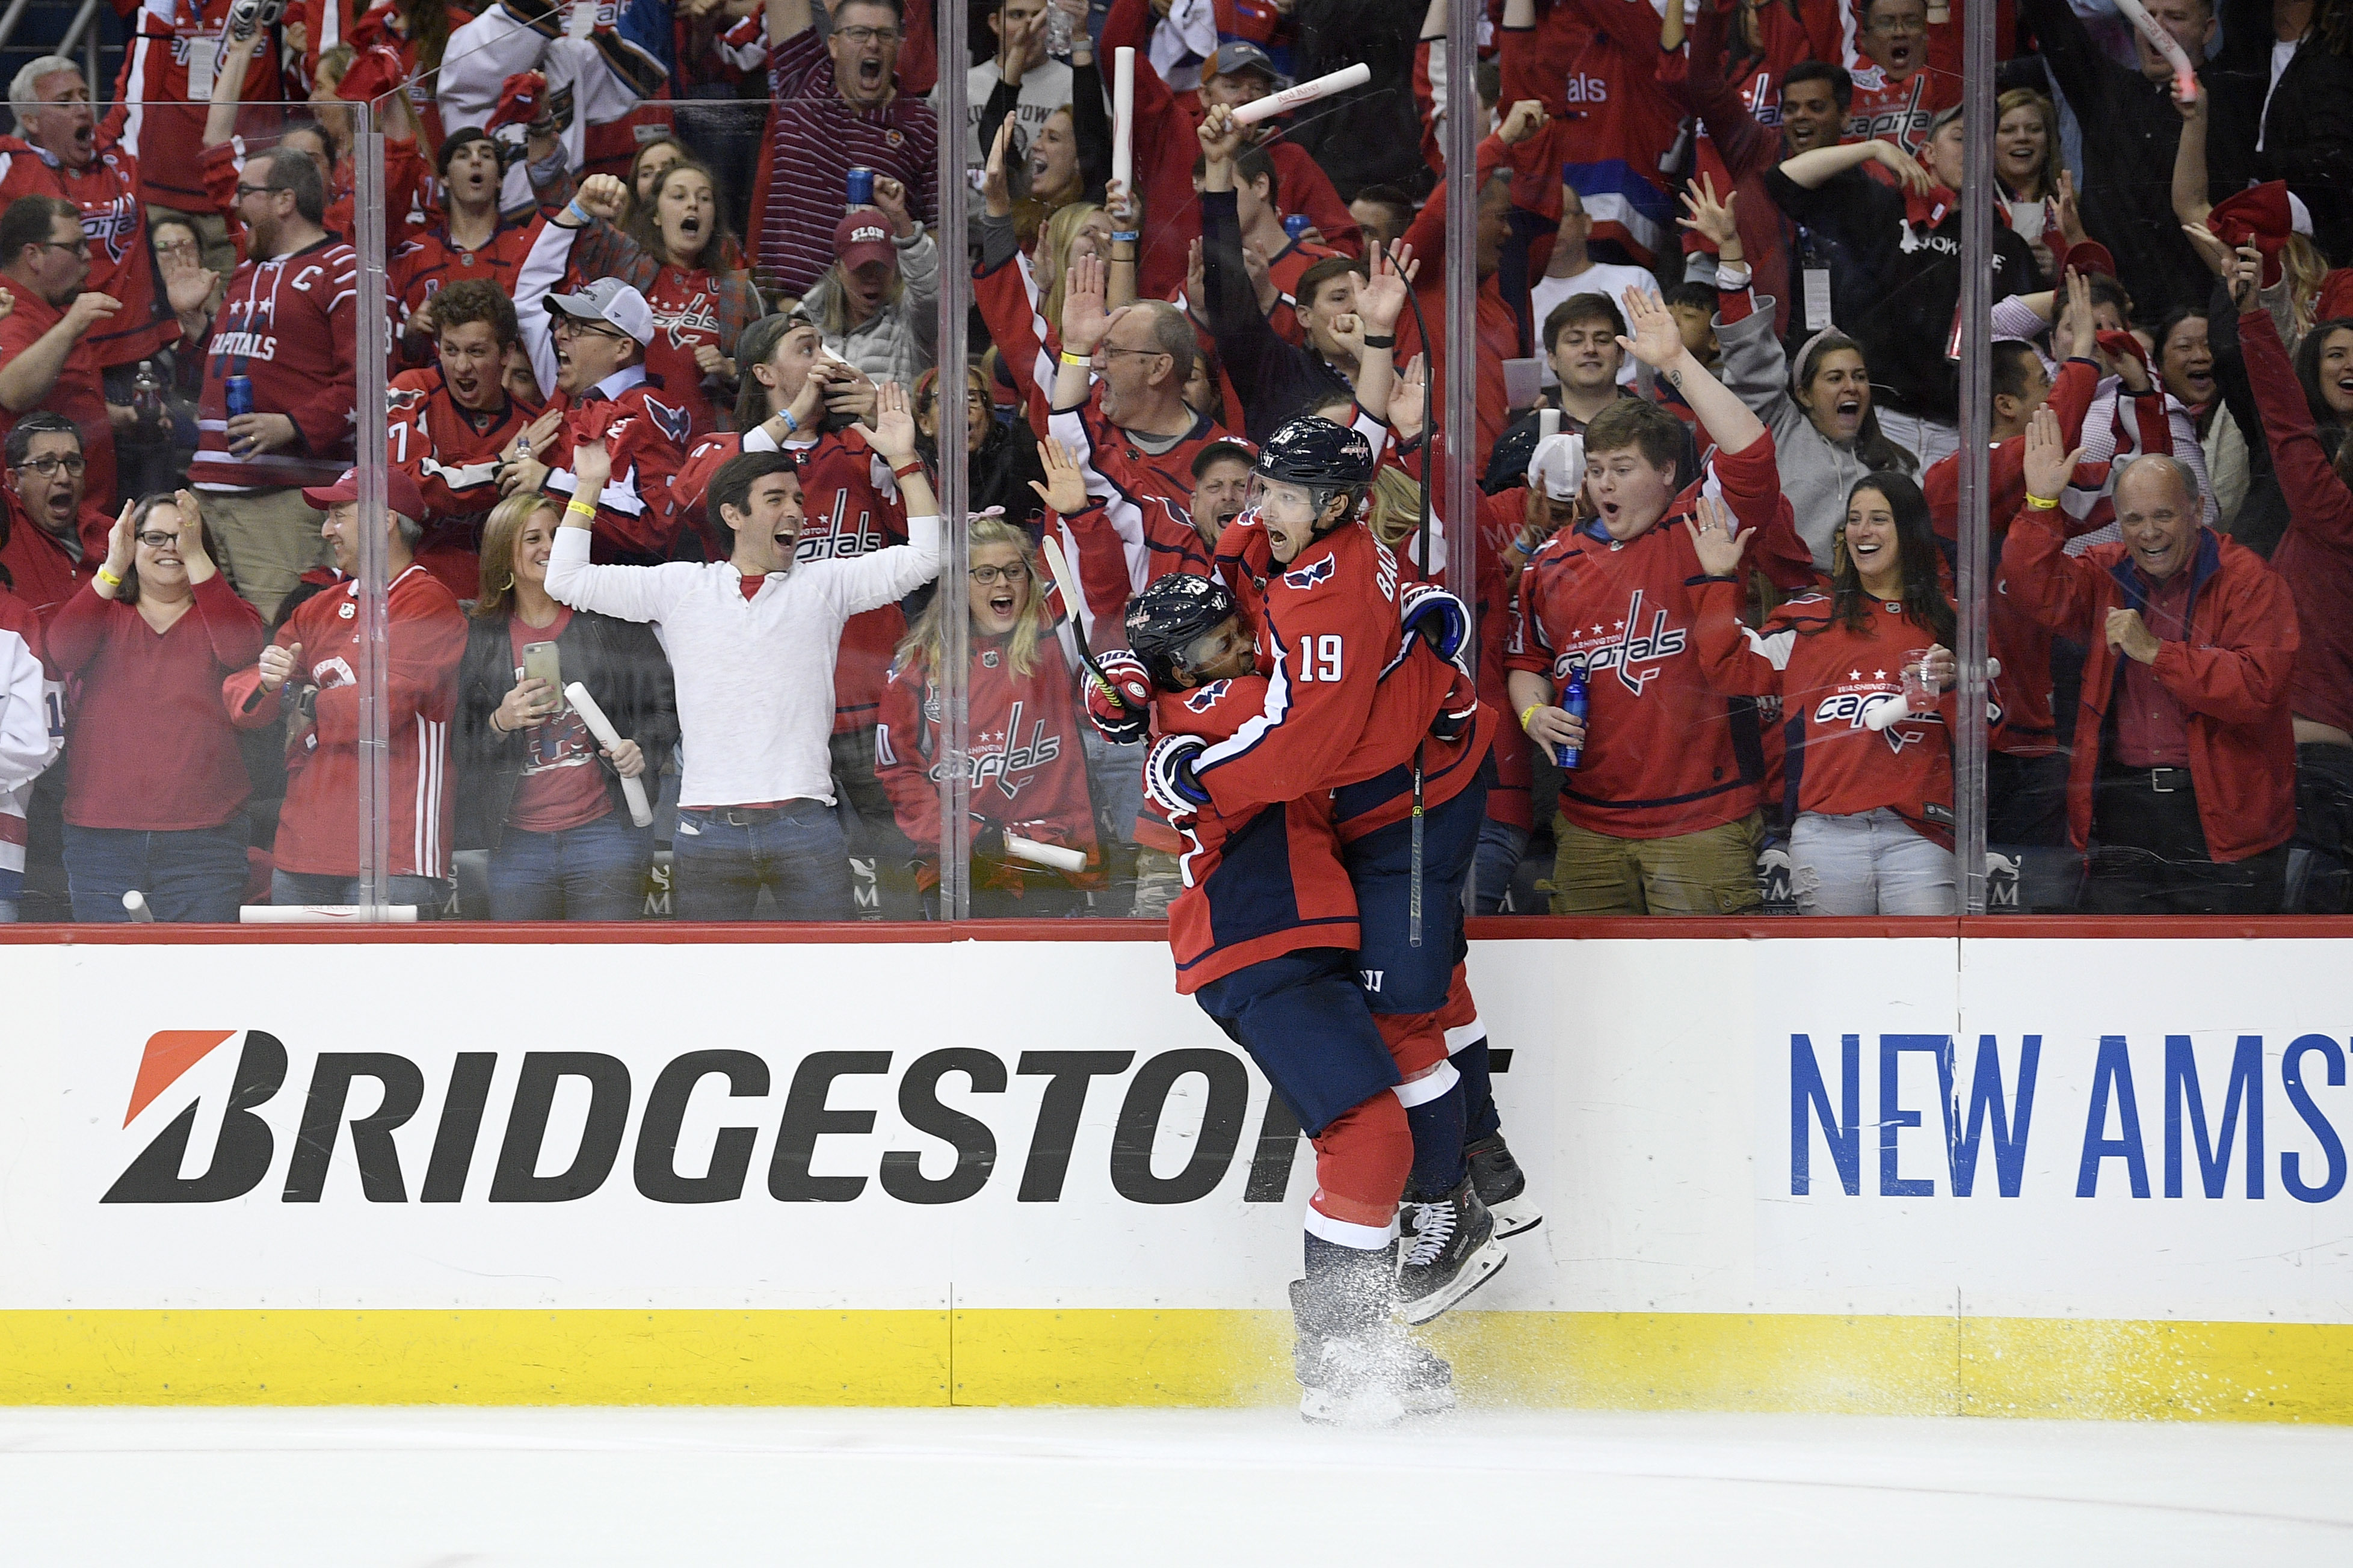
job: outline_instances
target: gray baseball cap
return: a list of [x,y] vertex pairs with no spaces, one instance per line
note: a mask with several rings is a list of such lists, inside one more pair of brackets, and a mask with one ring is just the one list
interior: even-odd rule
[[581,320],[601,321],[620,330],[642,345],[649,344],[656,326],[649,302],[638,289],[616,278],[607,277],[592,281],[577,293],[549,295],[544,307],[551,315],[568,315]]

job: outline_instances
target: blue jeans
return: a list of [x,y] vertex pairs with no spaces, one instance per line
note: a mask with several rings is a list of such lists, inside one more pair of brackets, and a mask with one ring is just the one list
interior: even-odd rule
[[[360,879],[334,874],[301,873],[280,869],[272,871],[271,902],[278,905],[355,905],[362,900]],[[438,919],[448,906],[451,885],[444,879],[400,874],[388,879],[387,903],[417,905],[420,921]]]
[[491,919],[501,921],[617,921],[641,917],[652,850],[650,828],[638,829],[622,812],[613,811],[581,826],[554,833],[538,833],[506,827],[488,859],[488,892]]
[[127,890],[140,890],[156,921],[237,923],[248,870],[247,818],[242,810],[216,827],[172,831],[94,828],[64,824],[62,844],[74,921],[84,923],[121,923],[130,919],[121,900]]
[[729,808],[680,808],[672,843],[673,909],[677,920],[704,921],[752,920],[759,889],[769,889],[780,920],[847,921],[855,918],[846,834],[831,810],[817,801],[800,801],[749,822],[731,822]]
[[1489,817],[1482,823],[1474,863],[1474,914],[1488,915],[1499,913],[1511,890],[1531,835],[1528,829]]
[[1800,913],[1811,915],[1952,915],[1957,912],[1957,857],[1914,830],[1892,809],[1883,808],[1845,816],[1801,813],[1793,825],[1790,849],[1793,886]]

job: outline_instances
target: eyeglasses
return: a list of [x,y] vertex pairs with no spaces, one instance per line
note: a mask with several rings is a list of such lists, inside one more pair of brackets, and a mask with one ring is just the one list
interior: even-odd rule
[[249,184],[239,183],[235,188],[235,198],[240,200],[249,195],[269,195],[288,188]]
[[1925,34],[1928,29],[1925,16],[1904,15],[1883,16],[1873,18],[1867,23],[1867,31],[1885,35],[1895,35],[1917,33]]
[[158,531],[143,531],[135,535],[137,542],[151,549],[161,549],[179,542],[179,533]]
[[1020,562],[1002,566],[987,565],[968,568],[968,574],[973,583],[985,586],[995,585],[1000,579],[1008,584],[1019,584],[1029,580],[1031,574],[1028,566]]
[[1145,349],[1119,347],[1105,345],[1100,351],[1107,356],[1125,354],[1142,357],[1160,357],[1168,352],[1157,349]]
[[61,467],[69,476],[79,476],[87,469],[87,459],[80,456],[47,456],[36,458],[29,458],[18,466],[18,472],[30,471],[46,478],[52,477]]
[[854,26],[834,29],[835,35],[856,46],[862,47],[870,43],[895,43],[902,37],[897,28]]
[[618,331],[580,321],[567,315],[558,315],[550,333],[564,331],[573,334],[583,334],[603,336],[617,342],[636,342],[635,339]]
[[90,253],[89,242],[86,237],[71,242],[45,241],[37,242],[43,248],[55,248],[67,251],[86,258]]

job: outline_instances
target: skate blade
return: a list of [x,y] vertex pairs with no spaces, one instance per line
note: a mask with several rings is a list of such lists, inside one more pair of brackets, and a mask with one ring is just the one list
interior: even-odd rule
[[1409,1407],[1394,1392],[1379,1388],[1367,1389],[1350,1394],[1337,1394],[1323,1388],[1304,1387],[1301,1395],[1300,1413],[1303,1420],[1311,1425],[1362,1428],[1391,1426],[1405,1420]]
[[1430,1389],[1409,1389],[1403,1395],[1404,1407],[1408,1417],[1419,1418],[1451,1414],[1457,1408],[1458,1401],[1455,1390],[1450,1385]]
[[1487,1204],[1495,1226],[1495,1236],[1498,1239],[1522,1234],[1542,1225],[1544,1217],[1539,1208],[1530,1198],[1524,1194]]
[[1493,1238],[1467,1260],[1462,1268],[1441,1289],[1401,1306],[1406,1323],[1416,1326],[1427,1323],[1451,1309],[1497,1274],[1508,1259],[1508,1251]]

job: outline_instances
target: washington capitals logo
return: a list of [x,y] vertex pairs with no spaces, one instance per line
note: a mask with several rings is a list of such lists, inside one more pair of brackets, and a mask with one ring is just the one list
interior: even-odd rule
[[1198,690],[1184,700],[1185,705],[1189,710],[1198,713],[1207,713],[1226,693],[1231,683],[1227,679],[1219,679]]
[[1329,553],[1310,565],[1284,573],[1282,580],[1287,586],[1299,591],[1310,590],[1331,579],[1335,570],[1335,558]]
[[649,396],[643,401],[648,416],[669,437],[673,445],[683,447],[691,431],[691,418],[684,407],[666,405]]
[[706,292],[698,291],[675,312],[657,313],[657,321],[667,332],[670,345],[678,349],[691,349],[698,341],[717,339],[720,330],[712,296]]

